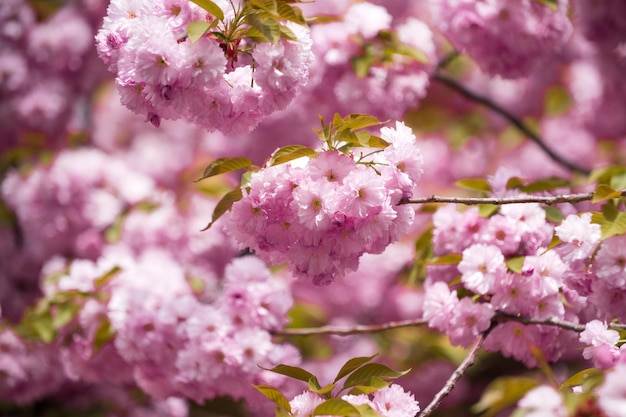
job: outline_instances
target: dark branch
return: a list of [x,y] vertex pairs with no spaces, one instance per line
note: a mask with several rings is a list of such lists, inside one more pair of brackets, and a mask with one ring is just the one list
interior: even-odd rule
[[445,75],[435,72],[431,77],[438,81],[469,99],[482,105],[500,115],[512,124],[521,132],[536,144],[553,160],[564,167],[572,171],[588,175],[590,174],[590,170],[565,159],[545,144],[543,140],[525,124],[521,120],[504,108],[487,98],[471,91],[453,79]]

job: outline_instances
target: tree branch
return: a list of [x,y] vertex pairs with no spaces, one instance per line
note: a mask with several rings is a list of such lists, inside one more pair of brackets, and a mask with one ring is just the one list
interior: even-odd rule
[[400,328],[405,327],[410,327],[421,326],[427,324],[427,320],[421,319],[412,319],[414,320],[394,321],[381,324],[369,325],[356,325],[351,327],[333,326],[323,326],[315,328],[302,328],[286,329],[278,331],[275,331],[271,334],[278,336],[302,336],[321,335],[325,334],[332,335],[339,335],[343,336],[348,335],[369,333],[373,333]]
[[436,71],[431,77],[450,88],[456,91],[468,99],[482,105],[498,114],[507,120],[521,132],[537,145],[554,161],[571,171],[578,172],[586,175],[590,175],[590,170],[565,159],[545,144],[541,137],[534,132],[524,123],[514,115],[496,103],[485,97],[471,91],[455,80]]
[[497,321],[515,321],[527,325],[542,325],[553,326],[562,328],[566,330],[570,330],[576,332],[581,332],[585,330],[585,325],[577,323],[561,320],[554,318],[540,319],[536,319],[525,317],[517,316],[502,312],[498,312],[494,319]]
[[426,417],[431,415],[433,411],[437,409],[443,400],[454,388],[459,379],[463,376],[466,370],[473,365],[474,361],[482,346],[484,341],[491,329],[491,328],[478,336],[469,352],[465,358],[452,374],[438,393],[434,397],[431,401],[416,417]]
[[[448,197],[433,195],[429,197],[402,200],[399,204],[414,204],[437,203],[452,203],[468,205],[489,204],[497,205],[527,203],[540,203],[548,205],[552,205],[562,203],[576,203],[584,201],[589,201],[593,199],[594,193],[590,192],[588,193],[568,194],[553,196],[533,196],[531,195],[499,198],[495,197],[476,198]],[[626,196],[626,190],[621,190],[621,196]]]

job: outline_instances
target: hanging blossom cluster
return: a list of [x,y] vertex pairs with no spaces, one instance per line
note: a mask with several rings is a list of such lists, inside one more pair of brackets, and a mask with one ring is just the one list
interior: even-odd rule
[[244,248],[248,248],[271,264],[287,263],[295,275],[313,280],[316,285],[325,285],[348,272],[356,270],[361,256],[365,253],[380,253],[391,243],[396,241],[405,234],[413,222],[414,209],[406,205],[397,205],[401,200],[410,197],[422,171],[423,159],[415,144],[415,137],[410,129],[398,121],[395,128],[381,128],[381,138],[390,143],[385,149],[368,156],[347,155],[334,150],[322,151],[314,158],[301,158],[291,163],[271,166],[252,174],[248,190],[242,199],[235,203],[226,218],[224,229]]
[[[209,33],[193,42],[187,28],[191,22],[213,22],[218,18],[187,0],[132,1],[128,0],[112,0],[102,26],[95,39],[100,57],[116,75],[116,82],[123,103],[132,110],[147,117],[149,121],[158,126],[161,119],[183,119],[212,130],[218,130],[228,133],[244,133],[252,129],[262,118],[287,106],[308,80],[308,68],[313,58],[308,28],[295,24],[285,24],[297,39],[293,40],[280,39],[276,43],[264,42],[255,44],[245,37],[226,41]],[[223,1],[224,26],[237,24],[235,6]]]
[[[593,318],[625,320],[626,311],[619,301],[624,294],[623,283],[625,254],[618,243],[621,237],[608,238],[597,251],[601,238],[600,225],[591,223],[591,214],[571,214],[557,227],[547,221],[545,211],[537,204],[504,205],[497,213],[484,217],[476,207],[460,212],[452,205],[440,209],[434,216],[433,249],[436,256],[458,255],[460,260],[457,264],[431,266],[425,287],[424,317],[429,321],[429,326],[447,334],[454,344],[468,346],[482,332],[488,329],[497,312],[541,319],[559,319],[585,323]],[[537,325],[529,326],[510,321],[498,324],[491,332],[484,345],[485,349],[496,351],[532,366],[536,365],[536,357],[528,346],[539,346],[548,360],[557,360],[574,341],[570,333],[555,327]],[[613,364],[619,356],[613,336],[590,330],[580,340],[594,347],[611,344],[610,353],[600,349],[587,349],[583,355],[600,363]],[[554,234],[561,242],[555,249],[547,251]],[[475,294],[476,298],[460,297],[459,289]],[[587,265],[597,249],[591,269]],[[459,276],[461,284],[450,285]],[[492,185],[503,182],[492,177]],[[599,358],[611,354],[611,360]],[[494,187],[494,192],[505,192]]]
[[534,0],[490,0],[477,2],[472,0],[437,0],[431,2],[434,20],[443,34],[448,37],[456,48],[471,55],[483,70],[491,75],[497,75],[507,78],[517,78],[527,76],[544,59],[554,54],[567,42],[573,31],[572,25],[567,15],[568,9],[568,0],[558,0],[556,11]]

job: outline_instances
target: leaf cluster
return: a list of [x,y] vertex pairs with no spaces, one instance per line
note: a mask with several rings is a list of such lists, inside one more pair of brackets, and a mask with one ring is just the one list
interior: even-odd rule
[[385,123],[380,121],[376,117],[366,114],[350,114],[343,118],[337,113],[335,113],[331,122],[325,123],[323,116],[319,116],[322,128],[321,129],[313,128],[314,131],[322,142],[324,142],[328,150],[336,150],[343,153],[349,153],[353,147],[357,147],[383,149],[390,144],[378,136],[373,135],[364,129]]
[[215,18],[210,21],[201,21],[191,22],[187,28],[187,34],[193,44],[206,35],[217,40],[225,51],[227,57],[232,58],[238,52],[250,54],[249,50],[239,50],[238,46],[243,38],[248,38],[256,42],[270,42],[275,43],[282,39],[297,41],[297,37],[284,22],[291,22],[302,25],[307,25],[300,9],[291,4],[300,2],[291,0],[248,0],[243,3],[243,7],[234,10],[235,15],[232,21],[226,21],[224,11],[214,2],[210,0],[190,0],[211,14]]
[[[340,398],[344,392],[353,395],[363,394],[367,395],[390,385],[389,381],[404,375],[410,371],[397,371],[378,363],[370,363],[378,354],[367,357],[356,357],[349,360],[343,365],[332,382],[323,386],[319,382],[317,377],[308,371],[298,367],[283,365],[279,365],[271,369],[266,370],[281,374],[308,384],[308,390],[321,396],[325,400],[315,408],[313,415],[353,416],[364,417],[380,417],[380,414],[367,405],[354,405]],[[272,387],[264,385],[254,385],[256,389],[269,399],[276,404],[276,417],[282,417],[294,416],[289,402],[282,392]],[[345,379],[339,390],[335,393],[341,379]]]
[[[72,323],[75,323],[78,314],[88,299],[93,299],[103,302],[107,301],[108,295],[102,291],[108,282],[121,271],[120,267],[115,267],[94,280],[94,291],[87,292],[75,290],[60,291],[42,298],[32,307],[27,310],[20,321],[14,328],[15,332],[25,340],[38,341],[48,344],[53,343],[61,334],[79,330],[71,328]],[[94,338],[94,350],[98,350],[114,337],[114,331],[110,322],[105,316],[101,316]]]

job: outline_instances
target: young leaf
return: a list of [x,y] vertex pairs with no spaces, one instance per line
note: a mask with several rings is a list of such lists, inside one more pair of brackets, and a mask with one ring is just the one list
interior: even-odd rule
[[382,417],[382,415],[380,414],[369,405],[367,404],[358,404],[360,405],[355,405],[355,407],[359,412],[361,417]]
[[35,318],[31,325],[33,329],[36,333],[40,340],[47,344],[52,343],[56,336],[56,332],[53,325],[51,316],[50,312],[46,313]]
[[596,368],[589,368],[581,371],[572,376],[562,383],[560,387],[561,390],[565,390],[571,387],[575,386],[579,386],[588,381],[592,379],[598,378],[602,378],[603,374],[601,370]]
[[601,224],[602,241],[613,236],[620,235],[626,233],[626,212],[618,212],[610,216],[604,215],[604,220]]
[[342,378],[351,373],[366,363],[369,362],[379,354],[375,354],[368,357],[356,357],[349,360],[343,365],[333,382],[337,382]]
[[236,188],[225,195],[217,204],[213,212],[212,220],[202,231],[208,230],[219,218],[231,208],[233,204],[241,199],[243,195],[241,188]]
[[485,412],[480,417],[493,417],[503,410],[515,404],[531,389],[539,385],[538,381],[530,378],[520,377],[499,377],[487,386],[482,395],[481,400],[470,409],[475,413],[480,413]]
[[561,211],[557,207],[551,206],[542,207],[544,210],[546,214],[546,220],[547,220],[554,223],[559,223],[559,224],[563,221],[565,217]]
[[232,172],[241,169],[249,168],[253,165],[251,160],[247,158],[238,157],[234,158],[221,158],[214,161],[208,165],[204,172],[202,177],[195,182],[197,182],[207,178],[229,172]]
[[103,316],[100,319],[100,324],[97,329],[94,336],[94,350],[98,351],[107,343],[112,340],[115,335],[115,330],[111,324],[110,320],[107,317]]
[[318,405],[313,412],[314,416],[320,415],[341,416],[361,416],[360,412],[355,406],[344,400],[337,398],[331,398]]
[[317,381],[316,379],[314,380],[309,381],[309,389],[310,391],[318,394],[324,396],[331,393],[332,391],[336,386],[336,384],[328,384],[323,387],[318,388],[318,387],[314,386]]
[[439,257],[437,257],[428,262],[428,264],[435,265],[449,265],[458,264],[462,259],[462,254],[451,253],[449,254],[443,255]]
[[206,34],[212,27],[212,23],[207,22],[203,21],[196,21],[188,24],[187,29],[187,34],[192,44],[196,42]]
[[317,380],[316,379],[315,375],[301,368],[287,365],[280,364],[271,369],[261,368],[266,370],[287,376],[307,383],[313,379]]
[[567,187],[571,185],[570,181],[562,178],[556,177],[549,177],[532,182],[526,185],[519,187],[521,191],[528,193],[533,193],[552,190],[556,188]]
[[376,363],[370,363],[359,368],[348,376],[343,386],[343,389],[349,388],[358,385],[364,385],[373,377],[384,379],[395,379],[408,373],[410,369],[402,372],[393,370],[385,365]]
[[94,286],[96,290],[97,291],[101,289],[105,285],[116,275],[123,270],[119,266],[115,266],[104,274],[94,280]]
[[291,408],[289,402],[285,396],[277,389],[270,386],[264,385],[253,385],[254,389],[255,388],[262,394],[277,405],[279,407],[285,409],[289,412],[291,412]]
[[525,256],[519,256],[508,259],[506,262],[507,268],[513,272],[520,274],[522,271],[523,265],[525,260]]
[[266,40],[272,43],[276,43],[280,38],[280,27],[279,23],[275,20],[267,17],[263,17],[258,14],[252,13],[247,16],[246,21],[249,25],[256,29],[264,36]]
[[75,302],[69,301],[58,305],[56,311],[52,319],[52,326],[56,331],[69,323],[75,318],[81,307],[80,305]]
[[277,4],[277,13],[280,18],[284,20],[290,21],[301,25],[305,25],[306,21],[304,18],[300,9],[279,1]]
[[534,0],[534,1],[552,9],[553,10],[558,10],[558,4],[557,0]]
[[290,145],[281,148],[277,150],[273,153],[269,162],[268,166],[273,166],[281,164],[298,158],[307,156],[311,157],[317,154],[316,151],[311,148],[305,146],[299,145]]
[[382,378],[373,377],[368,380],[366,384],[362,385],[358,385],[352,388],[349,392],[349,394],[356,395],[363,394],[368,395],[378,390],[386,387],[390,385],[390,382],[384,381]]
[[455,182],[456,186],[467,189],[477,191],[491,191],[491,187],[487,181],[487,180],[480,178],[469,178],[467,179],[462,179]]
[[355,113],[353,114],[349,114],[343,121],[341,128],[349,129],[354,130],[362,129],[368,127],[380,125],[383,123],[375,117],[367,114],[361,114]]
[[218,20],[223,21],[224,19],[224,14],[220,7],[217,4],[210,0],[191,0],[191,1],[216,17]]
[[599,184],[594,191],[594,194],[592,199],[592,203],[596,203],[612,199],[621,197],[622,193],[605,184]]

